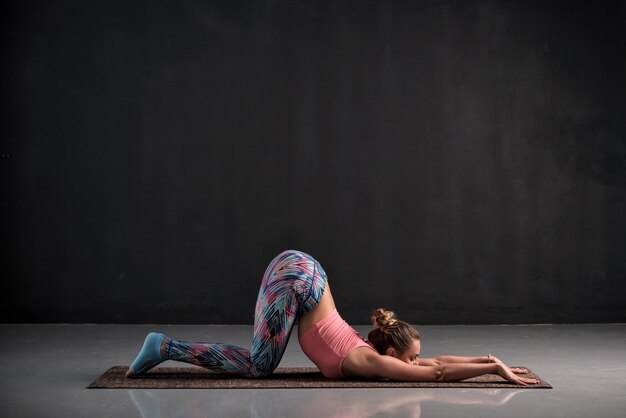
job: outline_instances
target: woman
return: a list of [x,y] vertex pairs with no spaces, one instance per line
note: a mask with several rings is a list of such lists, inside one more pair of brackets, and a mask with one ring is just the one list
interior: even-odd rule
[[527,373],[526,369],[511,369],[493,356],[479,357],[444,356],[430,359],[420,358],[420,334],[406,322],[396,320],[392,312],[378,309],[372,317],[375,328],[368,334],[369,342],[365,340],[339,316],[335,306],[325,272],[317,260],[302,251],[288,250],[275,257],[265,271],[255,309],[254,334],[251,350],[229,344],[188,342],[173,340],[162,334],[151,333],[146,337],[143,347],[127,372],[127,378],[143,373],[166,360],[177,360],[197,365],[219,373],[229,373],[252,377],[263,377],[272,373],[282,358],[294,324],[298,318],[298,337],[302,350],[327,378],[365,377],[406,381],[457,381],[485,374],[498,374],[509,381],[520,385],[535,384],[539,381],[515,375]]

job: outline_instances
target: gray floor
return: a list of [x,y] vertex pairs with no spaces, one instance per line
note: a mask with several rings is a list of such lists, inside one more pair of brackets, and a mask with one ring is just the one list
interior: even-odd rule
[[[85,389],[86,385],[110,366],[130,363],[148,331],[159,330],[175,338],[190,340],[230,342],[249,347],[252,327],[246,326],[83,325],[0,325],[1,342],[0,367],[3,379],[0,384],[0,417],[198,417],[233,416],[250,417],[297,416],[322,418],[341,417],[485,417],[496,416],[519,417],[625,417],[626,410],[626,324],[606,325],[514,326],[421,326],[423,356],[446,354],[482,355],[492,353],[511,365],[525,365],[554,385],[553,390],[504,389],[381,389],[197,390],[157,390]],[[299,349],[296,338],[292,338],[281,366],[307,366],[312,365]],[[355,327],[364,335],[369,327]]]

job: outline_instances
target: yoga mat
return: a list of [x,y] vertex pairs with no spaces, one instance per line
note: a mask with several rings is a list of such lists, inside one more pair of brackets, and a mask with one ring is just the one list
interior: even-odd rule
[[486,375],[458,382],[406,382],[383,380],[357,379],[349,379],[341,380],[324,378],[317,368],[310,367],[288,368],[278,368],[269,377],[254,379],[217,374],[201,368],[157,367],[145,374],[131,378],[124,377],[128,366],[114,366],[109,369],[87,387],[92,388],[195,389],[240,389],[283,388],[518,388],[552,388],[551,385],[532,372],[521,376],[540,379],[540,383],[535,385],[521,386],[510,383],[497,375]]

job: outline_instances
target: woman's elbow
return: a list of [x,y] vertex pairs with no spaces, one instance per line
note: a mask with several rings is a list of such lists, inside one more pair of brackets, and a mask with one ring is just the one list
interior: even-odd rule
[[434,365],[432,366],[422,366],[424,367],[416,366],[419,368],[414,375],[414,380],[433,382],[443,381],[444,377],[444,370],[443,366],[439,365]]
[[442,365],[438,365],[433,367],[433,381],[439,382],[444,381],[445,381],[445,376],[444,372],[443,367]]

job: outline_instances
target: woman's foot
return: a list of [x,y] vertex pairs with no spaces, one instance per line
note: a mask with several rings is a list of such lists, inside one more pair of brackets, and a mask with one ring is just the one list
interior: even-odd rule
[[135,359],[126,373],[126,377],[132,377],[136,375],[144,373],[159,364],[165,360],[164,356],[162,355],[165,343],[169,339],[164,335],[159,333],[151,332],[147,336],[140,352]]

